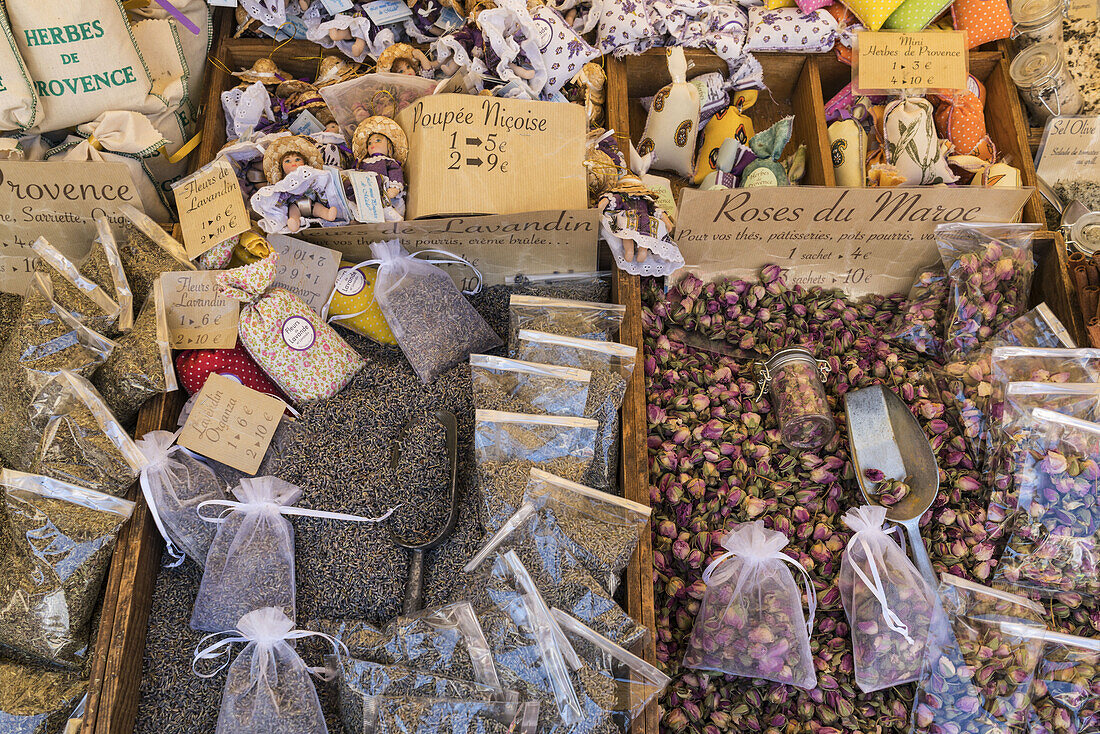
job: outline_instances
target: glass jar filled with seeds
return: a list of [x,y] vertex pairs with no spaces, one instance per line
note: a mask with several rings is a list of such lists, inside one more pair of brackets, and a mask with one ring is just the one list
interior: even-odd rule
[[1036,121],[1043,123],[1052,116],[1076,115],[1084,104],[1080,91],[1063,57],[1062,49],[1052,43],[1038,43],[1027,48],[1017,55],[1010,67],[1010,75],[1020,94]]
[[1017,49],[1021,51],[1030,46],[1042,43],[1050,43],[1061,49],[1063,45],[1063,20],[1065,12],[1065,0],[1014,0],[1011,4],[1011,14],[1015,23],[1013,33]]
[[836,432],[835,422],[826,398],[822,378],[829,370],[826,363],[817,361],[808,350],[801,348],[787,348],[778,352],[762,366],[761,395],[770,388],[772,407],[778,418],[782,442],[791,449],[812,450],[822,447]]

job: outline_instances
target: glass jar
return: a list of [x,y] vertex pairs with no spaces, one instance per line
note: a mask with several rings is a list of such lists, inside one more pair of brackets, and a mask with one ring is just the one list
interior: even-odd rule
[[1041,43],[1050,43],[1062,50],[1063,44],[1063,21],[1065,13],[1065,0],[1013,0],[1011,7],[1011,15],[1014,21],[1013,36],[1018,51],[1022,51],[1030,46]]
[[1039,123],[1043,123],[1052,116],[1076,115],[1083,106],[1082,97],[1059,48],[1052,43],[1041,43],[1030,46],[1017,55],[1010,66],[1010,75],[1024,101]]
[[1079,217],[1069,229],[1069,238],[1073,247],[1083,254],[1091,256],[1100,251],[1100,212],[1090,212]]
[[775,354],[762,366],[761,395],[770,388],[773,409],[777,415],[782,442],[791,449],[808,450],[818,449],[830,440],[836,431],[833,415],[826,398],[822,378],[830,371],[827,363],[818,361],[808,350],[801,348],[786,348]]

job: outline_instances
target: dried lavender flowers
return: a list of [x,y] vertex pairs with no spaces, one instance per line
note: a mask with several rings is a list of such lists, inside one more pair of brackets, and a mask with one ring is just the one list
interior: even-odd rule
[[55,734],[62,731],[69,717],[87,690],[88,683],[77,674],[0,659],[0,730],[8,734]]

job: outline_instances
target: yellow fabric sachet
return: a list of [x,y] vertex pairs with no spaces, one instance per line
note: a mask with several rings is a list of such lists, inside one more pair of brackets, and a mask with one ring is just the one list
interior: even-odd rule
[[703,130],[703,140],[696,159],[694,181],[696,185],[701,184],[709,174],[715,171],[718,151],[724,141],[732,136],[744,144],[756,134],[750,117],[743,112],[754,105],[759,91],[752,89],[734,92],[732,103],[726,109],[715,114],[707,123]]
[[336,281],[336,285],[327,310],[327,318],[331,323],[367,337],[383,345],[397,346],[396,338],[388,325],[374,296],[374,290],[378,267],[364,265],[357,267],[353,262],[341,262]]

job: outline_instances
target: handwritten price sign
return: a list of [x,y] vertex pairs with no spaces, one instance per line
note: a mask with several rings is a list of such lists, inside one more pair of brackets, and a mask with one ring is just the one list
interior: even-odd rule
[[162,273],[160,282],[171,347],[175,349],[229,349],[236,345],[239,322],[239,303],[225,298],[218,293],[216,277],[220,271],[181,271]]
[[178,444],[197,453],[250,474],[257,472],[273,437],[274,431],[286,407],[282,400],[251,389],[230,378],[217,374],[210,374],[199,394],[178,439]]
[[217,160],[173,186],[186,250],[189,257],[195,258],[222,242],[249,229],[250,223],[243,196],[235,174],[227,162]]
[[860,31],[857,35],[857,49],[856,62],[853,68],[854,86],[861,92],[884,92],[902,90],[963,90],[967,88],[968,71],[966,31],[943,31],[912,33]]
[[276,285],[283,287],[302,298],[316,313],[320,314],[334,288],[341,258],[340,253],[329,248],[313,244],[286,235],[272,234],[268,239],[270,245],[279,256],[276,268]]

